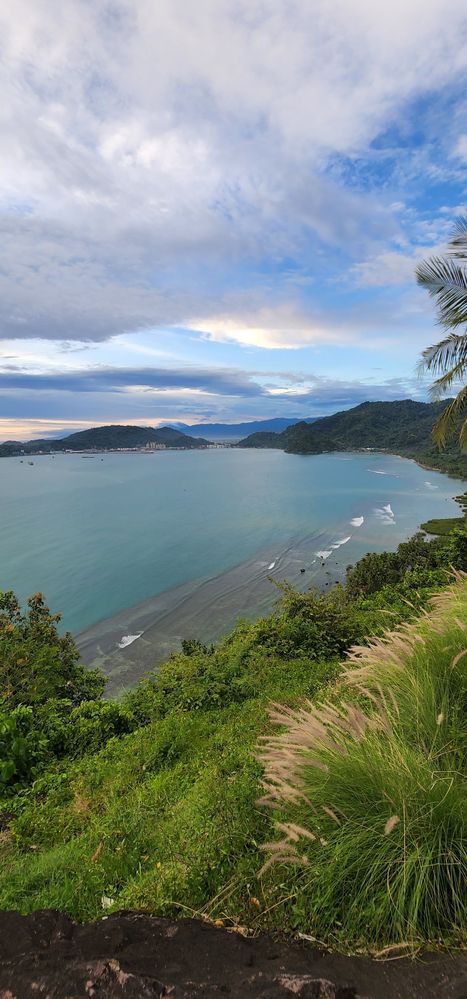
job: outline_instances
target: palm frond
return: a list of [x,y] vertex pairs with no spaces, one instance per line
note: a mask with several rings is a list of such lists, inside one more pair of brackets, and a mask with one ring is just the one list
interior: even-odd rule
[[[467,411],[467,386],[464,386],[455,398],[446,407],[434,426],[432,433],[433,439],[439,447],[445,447],[447,438],[453,434],[457,427],[459,418]],[[460,433],[460,439],[461,447],[467,446],[467,417],[463,422]]]
[[[427,289],[429,293],[436,301],[439,323],[452,329],[467,323],[467,215],[457,218],[445,257],[432,257],[422,262],[416,270],[416,277],[419,284]],[[439,398],[456,382],[464,380],[467,370],[467,329],[461,334],[452,332],[438,343],[429,347],[423,352],[419,367],[419,371],[430,371],[438,375],[430,391],[432,397]],[[460,423],[459,440],[461,449],[467,449],[467,417],[461,422],[461,417],[467,410],[467,386],[463,386],[454,400],[449,402],[433,428],[432,437],[439,448],[445,446],[447,438],[457,430]]]
[[419,366],[424,370],[432,371],[434,373],[456,368],[460,365],[458,376],[462,374],[467,364],[467,333],[461,334],[451,333],[441,341],[425,349],[422,354],[422,359]]
[[421,263],[416,270],[417,282],[428,290],[429,294],[437,300],[438,317],[441,324],[448,327],[456,327],[467,322],[467,271],[464,267],[459,265],[454,257],[431,257]]
[[458,218],[455,223],[453,233],[448,245],[449,252],[454,255],[459,259],[467,259],[467,216],[463,216]]
[[429,390],[431,398],[435,401],[441,399],[446,393],[455,383],[459,382],[467,369],[466,362],[460,361],[450,369],[434,381]]

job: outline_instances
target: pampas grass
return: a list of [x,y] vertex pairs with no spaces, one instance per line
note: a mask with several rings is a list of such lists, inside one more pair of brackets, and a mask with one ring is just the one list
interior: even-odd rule
[[405,626],[350,651],[347,668],[333,699],[320,704],[306,702],[298,711],[276,704],[271,707],[270,719],[280,731],[264,739],[259,754],[265,770],[263,804],[276,810],[278,839],[263,846],[267,856],[262,873],[280,864],[283,880],[285,864],[302,868],[297,906],[308,915],[310,929],[356,941],[364,938],[379,944],[457,935],[465,916],[462,897],[465,856],[463,845],[465,806],[463,772],[465,747],[464,717],[467,659],[467,576],[457,574],[450,588],[435,598],[418,623]]

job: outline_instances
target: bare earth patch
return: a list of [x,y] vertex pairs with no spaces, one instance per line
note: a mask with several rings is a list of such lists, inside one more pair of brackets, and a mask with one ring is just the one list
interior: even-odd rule
[[417,958],[382,961],[323,952],[306,942],[277,941],[267,936],[249,938],[194,920],[171,921],[138,913],[119,913],[86,925],[75,924],[67,916],[52,910],[43,910],[24,917],[14,912],[0,912],[0,999],[126,999],[187,998],[229,996],[234,999],[347,999],[461,999],[465,994],[465,962],[459,957],[438,953],[425,954]]

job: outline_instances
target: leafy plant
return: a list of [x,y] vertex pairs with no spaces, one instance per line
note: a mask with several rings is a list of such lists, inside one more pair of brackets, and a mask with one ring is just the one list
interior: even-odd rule
[[52,697],[68,698],[76,705],[82,701],[101,696],[105,685],[104,676],[97,670],[88,670],[79,661],[79,653],[70,634],[60,635],[56,627],[60,619],[60,614],[51,614],[41,594],[37,593],[28,599],[28,610],[24,614],[13,591],[0,593],[0,693],[12,708],[18,705],[37,705]]

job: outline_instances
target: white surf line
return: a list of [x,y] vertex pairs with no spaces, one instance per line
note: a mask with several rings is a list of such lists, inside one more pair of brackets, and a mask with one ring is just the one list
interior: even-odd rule
[[350,535],[335,543],[331,545],[331,550],[336,550],[347,543],[351,540],[352,535]]
[[364,521],[364,516],[360,516],[352,518],[350,522],[351,526],[359,527],[363,525]]
[[434,490],[438,489],[438,486],[428,481],[425,481],[424,483],[426,487],[432,490]]
[[115,644],[117,644],[117,648],[122,649],[126,648],[143,635],[143,632],[132,635],[124,635],[120,641]]
[[328,558],[337,550],[342,546],[348,543],[351,539],[353,535],[349,535],[335,542],[330,544],[328,549],[324,549],[316,552],[316,557],[324,561]]
[[371,472],[372,474],[376,474],[386,476],[399,478],[400,476],[396,473],[389,472],[381,470],[372,469],[368,468],[367,471]]

